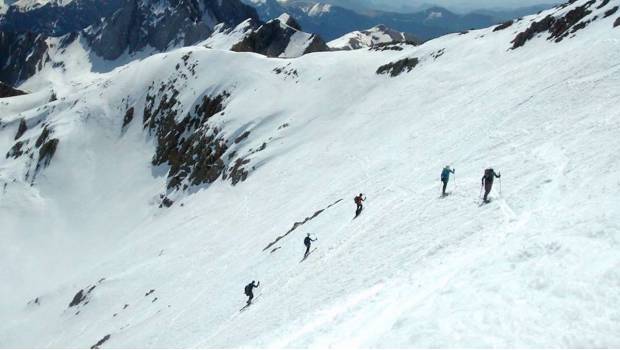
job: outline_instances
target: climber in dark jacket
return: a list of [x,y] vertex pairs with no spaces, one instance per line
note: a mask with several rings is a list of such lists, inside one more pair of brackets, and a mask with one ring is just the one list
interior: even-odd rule
[[495,177],[500,178],[501,178],[501,173],[495,173],[493,169],[489,168],[485,170],[485,171],[481,181],[481,185],[483,185],[485,189],[484,197],[483,198],[484,202],[488,202],[487,198],[492,188],[494,180]]
[[248,305],[252,303],[251,302],[254,297],[253,292],[253,288],[258,288],[260,284],[260,282],[259,281],[256,285],[254,280],[250,284],[246,285],[245,289],[245,293],[249,298],[247,302]]
[[317,240],[310,237],[310,233],[308,233],[304,240],[304,245],[306,246],[306,250],[304,255],[304,259],[308,256],[310,249],[311,246],[311,242],[313,242]]
[[354,199],[355,204],[357,205],[356,214],[355,216],[357,217],[361,213],[363,209],[363,205],[362,202],[366,200],[366,199],[361,192],[358,197],[357,195]]

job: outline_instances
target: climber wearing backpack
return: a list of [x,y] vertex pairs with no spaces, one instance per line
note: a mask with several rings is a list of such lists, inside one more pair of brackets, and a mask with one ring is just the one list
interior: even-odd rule
[[361,192],[358,197],[357,195],[354,199],[354,201],[357,206],[356,213],[355,217],[359,216],[363,209],[363,207],[362,202],[366,200],[366,199]]
[[495,177],[500,178],[501,178],[501,173],[495,173],[493,168],[489,168],[485,170],[485,171],[481,181],[481,186],[484,186],[485,191],[483,199],[484,202],[488,202],[487,198],[492,188],[494,180]]
[[442,196],[446,196],[446,191],[447,185],[449,181],[450,173],[454,174],[455,173],[455,169],[451,169],[449,165],[446,165],[443,169],[441,173],[441,181],[443,182],[442,195]]
[[254,297],[253,292],[253,288],[258,288],[260,284],[260,282],[259,281],[256,285],[254,280],[251,283],[245,286],[245,295],[249,297],[248,302],[247,300],[247,305],[250,305],[252,300]]
[[304,260],[308,255],[311,247],[311,243],[317,240],[310,237],[310,233],[308,233],[304,240],[304,245],[306,246],[306,250],[304,256]]

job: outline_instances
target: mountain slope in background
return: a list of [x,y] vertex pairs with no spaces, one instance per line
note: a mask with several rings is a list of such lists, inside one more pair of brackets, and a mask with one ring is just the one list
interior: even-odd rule
[[404,43],[417,44],[418,40],[411,34],[399,32],[381,25],[362,31],[357,31],[347,34],[328,43],[328,46],[333,49],[344,50],[349,50],[373,47],[377,45],[381,45],[397,43]]
[[264,19],[276,17],[285,12],[291,14],[301,25],[307,31],[319,34],[327,40],[333,40],[348,33],[382,24],[399,31],[411,33],[422,40],[428,40],[445,34],[472,29],[482,28],[527,14],[532,14],[551,6],[538,6],[525,9],[519,9],[507,11],[478,11],[467,14],[457,14],[439,6],[431,6],[409,13],[390,12],[386,11],[362,9],[358,7],[343,7],[322,2],[303,0],[280,1],[276,0],[244,0],[256,8],[260,17]]
[[519,18],[525,16],[535,14],[553,7],[553,5],[548,5],[543,4],[539,5],[516,8],[514,9],[479,9],[472,12],[493,17],[496,21],[501,22]]
[[330,50],[326,43],[317,35],[303,32],[300,26],[292,17],[285,13],[275,19],[259,25],[254,20],[247,20],[235,28],[230,28],[223,26],[218,26],[215,32],[205,42],[206,47],[241,52],[254,52],[271,57],[294,58],[308,53],[326,51]]
[[60,36],[69,33],[81,30],[99,21],[102,17],[106,17],[110,15],[120,8],[125,0],[71,0],[73,1],[22,4],[18,2],[5,9],[4,15],[0,15],[0,31],[13,32],[30,32],[52,36]]
[[[264,23],[260,22],[254,9],[236,0],[221,1],[205,0],[198,2],[188,0],[176,1],[127,0],[121,9],[82,31],[54,37],[28,32],[0,31],[0,80],[13,85],[19,84],[47,66],[67,71],[69,66],[81,65],[96,71],[108,71],[131,60],[158,52],[163,52],[176,47],[196,44],[210,38],[207,44],[221,48],[228,45],[226,49],[255,52],[275,57],[295,57],[306,53],[330,50],[319,36],[303,32],[298,24],[290,16],[285,20],[275,20]],[[75,56],[89,58],[76,60]]]
[[[65,65],[46,65],[17,88],[29,94],[0,99],[0,236],[0,345],[7,347],[610,347],[620,343],[620,270],[619,143],[620,25],[619,0],[579,1],[500,26],[441,37],[418,46],[401,45],[402,50],[361,50],[312,53],[292,60],[193,46],[147,56],[103,72],[95,71],[75,40],[64,49]],[[487,205],[478,198],[483,169],[490,166],[501,172]],[[440,197],[439,173],[446,163],[456,167],[449,197]],[[245,310],[244,286],[252,280],[260,281],[254,304]],[[353,196],[361,192],[367,196],[363,213],[354,220]],[[312,254],[302,262],[306,232],[318,237]]]
[[256,13],[251,7],[244,5],[239,0],[207,0],[195,1],[183,0],[178,2],[147,0],[128,0],[123,7],[112,16],[99,24],[86,30],[86,37],[94,51],[101,57],[110,60],[116,59],[126,52],[132,53],[148,48],[153,48],[159,51],[164,51],[171,46],[188,45],[194,44],[208,37],[216,24],[221,23],[231,26],[235,26],[248,18],[257,19]]

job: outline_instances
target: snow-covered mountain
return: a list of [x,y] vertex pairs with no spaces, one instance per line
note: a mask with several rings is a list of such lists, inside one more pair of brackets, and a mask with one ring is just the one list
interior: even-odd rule
[[382,24],[399,31],[411,33],[422,40],[428,40],[448,33],[459,32],[466,30],[483,28],[503,21],[497,19],[497,15],[473,13],[467,14],[457,14],[440,7],[429,7],[423,10],[410,13],[398,13],[374,10],[361,12],[323,2],[308,0],[291,0],[287,1],[271,0],[243,0],[247,3],[255,7],[259,15],[263,19],[274,18],[285,12],[294,17],[306,31],[318,34],[327,40],[333,40],[351,32],[373,27]]
[[[619,305],[620,177],[620,89],[620,0],[581,0],[501,26],[444,36],[417,46],[395,45],[400,49],[317,52],[293,59],[271,58],[259,54],[190,46],[142,57],[104,71],[74,40],[64,46],[65,64],[46,64],[17,88],[29,94],[0,99],[0,222],[0,277],[0,346],[5,347],[535,347],[613,347],[620,343]],[[486,206],[479,199],[481,174],[489,165],[501,172]],[[456,168],[448,197],[440,197],[439,172],[446,163]],[[254,304],[245,310],[244,286],[253,280],[260,281]],[[363,213],[353,221],[353,196],[363,191],[366,196]],[[302,262],[306,232],[318,238],[309,257]]]
[[304,32],[296,21],[289,15],[285,13],[277,18],[261,24],[249,19],[234,28],[230,28],[223,25],[216,26],[213,34],[205,41],[205,45],[210,48],[243,52],[256,52],[271,57],[294,58],[308,53],[326,51],[330,50],[326,43],[317,35]]
[[97,22],[103,17],[109,16],[121,7],[125,0],[74,0],[44,1],[22,1],[16,2],[0,11],[0,31],[11,32],[31,32],[35,34],[43,34],[47,36],[59,36],[81,30]]
[[49,66],[66,70],[67,65],[87,65],[91,70],[108,71],[133,59],[183,46],[193,45],[207,40],[207,44],[222,49],[224,43],[229,44],[228,49],[236,51],[249,51],[276,57],[293,57],[312,52],[330,50],[319,36],[304,32],[290,16],[283,16],[265,23],[258,20],[255,11],[237,0],[203,0],[199,2],[187,0],[127,0],[121,8],[84,30],[57,37],[50,37],[30,32],[0,31],[0,80],[10,84],[20,83]]
[[407,43],[416,44],[420,42],[412,35],[408,33],[398,32],[383,25],[379,25],[367,30],[359,31],[355,31],[347,34],[328,43],[328,46],[333,49],[344,50],[349,50],[373,47],[377,45],[393,44],[398,43]]
[[127,0],[122,9],[115,12],[113,16],[86,30],[86,37],[94,51],[101,57],[109,60],[116,59],[126,52],[133,53],[149,48],[153,48],[159,51],[164,51],[171,47],[182,45],[191,45],[207,38],[218,23],[234,26],[249,18],[257,19],[256,11],[237,0],[204,0],[200,1],[186,0]]

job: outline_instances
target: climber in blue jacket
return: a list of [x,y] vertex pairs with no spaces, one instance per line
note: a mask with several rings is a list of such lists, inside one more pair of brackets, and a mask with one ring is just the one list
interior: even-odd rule
[[446,191],[447,185],[449,181],[450,173],[454,174],[455,173],[455,169],[451,169],[449,165],[446,165],[443,169],[441,173],[441,181],[443,182],[442,195],[442,196],[446,196]]

